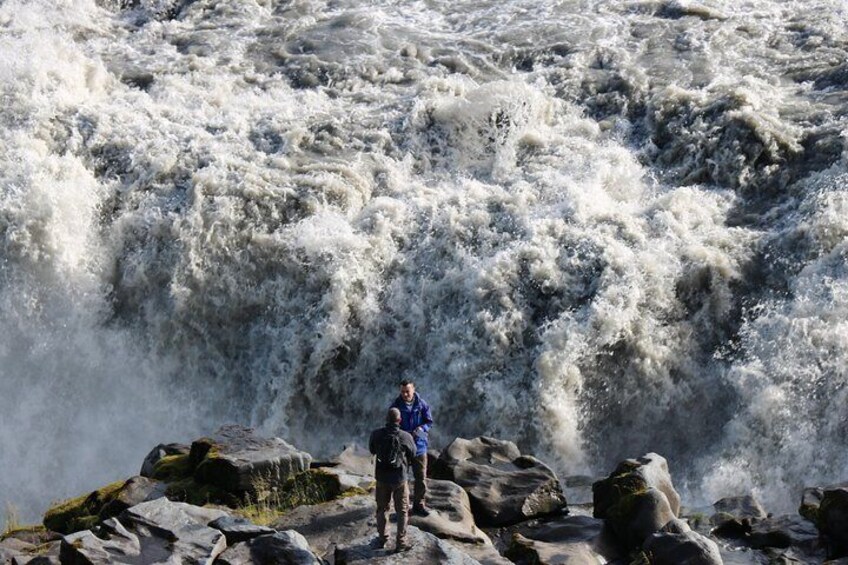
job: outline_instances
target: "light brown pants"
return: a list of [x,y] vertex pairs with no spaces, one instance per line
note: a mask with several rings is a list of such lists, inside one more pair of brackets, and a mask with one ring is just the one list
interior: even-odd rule
[[378,534],[382,539],[387,539],[387,517],[390,501],[394,499],[394,506],[397,516],[397,544],[402,545],[406,543],[407,526],[409,507],[409,492],[406,480],[404,480],[396,484],[377,482],[376,487],[376,515]]

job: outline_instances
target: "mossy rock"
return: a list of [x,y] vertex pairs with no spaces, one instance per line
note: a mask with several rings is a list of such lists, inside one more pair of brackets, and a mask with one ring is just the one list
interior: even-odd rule
[[190,454],[177,454],[163,457],[156,463],[151,477],[156,480],[160,480],[169,483],[185,479],[191,477],[195,468],[192,461]]
[[85,495],[64,501],[48,509],[43,518],[43,524],[48,530],[66,534],[89,529],[99,521],[102,508],[116,497],[127,481],[118,481]]
[[177,480],[168,483],[166,490],[166,497],[170,500],[188,503],[197,506],[203,506],[207,504],[222,504],[231,507],[237,507],[240,503],[240,499],[233,494],[226,491],[215,486],[198,482],[192,477],[188,477]]
[[268,525],[280,516],[297,507],[316,505],[343,497],[366,494],[366,490],[359,488],[350,488],[340,492],[338,479],[319,468],[301,472],[287,480],[281,487],[274,487],[267,483],[263,484],[261,480],[255,483],[253,493],[247,493],[242,503],[235,508],[237,513],[259,525]]

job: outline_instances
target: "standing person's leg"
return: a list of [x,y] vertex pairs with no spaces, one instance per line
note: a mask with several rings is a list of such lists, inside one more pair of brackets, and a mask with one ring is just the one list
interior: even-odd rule
[[409,492],[407,482],[404,480],[397,485],[393,485],[393,492],[394,504],[396,512],[397,522],[397,539],[396,546],[399,551],[407,547],[407,529],[409,506]]
[[383,546],[388,539],[387,530],[387,515],[393,491],[393,485],[377,481],[376,486],[375,494],[376,502],[376,517],[379,542]]
[[414,459],[412,464],[414,477],[413,511],[418,513],[427,514],[424,501],[426,494],[427,453],[421,455],[417,455]]

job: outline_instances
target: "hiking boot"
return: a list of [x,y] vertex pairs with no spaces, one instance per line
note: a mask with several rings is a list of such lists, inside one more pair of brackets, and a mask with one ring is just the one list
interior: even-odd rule
[[385,548],[386,545],[388,540],[388,537],[377,536],[373,541],[372,544],[374,548],[379,549]]
[[414,506],[412,512],[416,515],[425,517],[430,515],[430,510],[422,503]]
[[406,542],[398,542],[396,546],[395,551],[397,553],[405,552],[410,550],[412,549],[412,545],[410,543]]

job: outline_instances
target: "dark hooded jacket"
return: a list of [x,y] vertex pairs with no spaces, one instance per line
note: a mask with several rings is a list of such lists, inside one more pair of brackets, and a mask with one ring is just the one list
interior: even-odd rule
[[378,482],[396,484],[405,480],[405,474],[406,468],[415,456],[416,449],[415,442],[410,434],[400,429],[399,425],[393,423],[381,428],[377,429],[372,432],[369,440],[369,450],[371,454],[376,455],[384,443],[391,442],[393,435],[399,435],[404,455],[404,464],[401,468],[389,467],[383,467],[378,463],[375,464],[375,477]]

